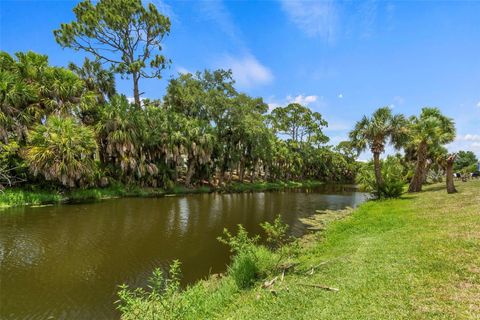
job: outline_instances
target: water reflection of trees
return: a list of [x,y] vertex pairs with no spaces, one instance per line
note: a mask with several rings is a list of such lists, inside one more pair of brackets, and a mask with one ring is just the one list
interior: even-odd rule
[[259,222],[271,221],[279,214],[291,227],[292,232],[298,235],[304,229],[297,217],[311,214],[317,209],[327,208],[336,209],[354,205],[364,196],[350,192],[341,186],[314,192],[276,192],[233,194],[208,194],[150,199],[119,199],[90,204],[70,205],[39,208],[11,209],[12,213],[1,215],[0,256],[2,289],[9,292],[8,297],[2,297],[2,302],[15,296],[34,295],[38,305],[38,299],[64,299],[67,294],[100,304],[111,297],[119,283],[127,282],[133,285],[142,285],[153,269],[158,266],[166,266],[172,259],[180,259],[183,265],[184,281],[191,281],[212,272],[222,271],[228,260],[228,249],[216,240],[224,228],[236,229],[237,224],[242,224],[251,233],[260,233]]

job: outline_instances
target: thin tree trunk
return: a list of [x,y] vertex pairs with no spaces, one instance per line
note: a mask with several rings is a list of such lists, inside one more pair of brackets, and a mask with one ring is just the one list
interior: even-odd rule
[[427,147],[426,143],[422,141],[419,146],[417,154],[417,162],[415,170],[414,175],[409,186],[408,192],[412,193],[416,192],[420,192],[422,189],[424,174],[426,163],[426,159]]
[[245,171],[245,159],[242,157],[241,161],[240,159],[239,170],[239,179],[241,183],[243,183]]
[[191,179],[193,175],[195,168],[195,159],[190,159],[186,176],[185,181],[186,186],[190,186],[191,182]]
[[250,181],[252,184],[255,180],[256,176],[256,169],[257,165],[256,162],[255,162],[252,167],[251,172]]
[[140,95],[139,90],[139,79],[137,73],[133,73],[132,78],[133,78],[134,94],[134,100],[135,104],[137,107],[141,107]]
[[381,171],[380,153],[376,152],[373,153],[374,163],[374,167],[376,182],[378,188],[383,187],[384,183],[383,178]]
[[216,172],[217,176],[218,175],[217,179],[218,183],[218,186],[222,186],[223,184],[223,171],[220,169],[219,168]]
[[456,155],[451,155],[447,158],[446,167],[446,179],[447,193],[452,194],[452,193],[456,193],[457,191],[454,184],[453,170],[453,166],[455,161]]
[[423,184],[426,184],[427,182],[428,177],[428,173],[430,170],[431,164],[433,163],[429,162],[428,162],[425,167],[424,173],[422,178]]

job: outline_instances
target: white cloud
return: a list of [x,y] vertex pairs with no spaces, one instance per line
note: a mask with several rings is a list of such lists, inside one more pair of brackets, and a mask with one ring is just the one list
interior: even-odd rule
[[342,93],[341,93],[336,96],[340,99],[344,99],[342,98],[344,97]]
[[193,72],[190,72],[187,68],[180,66],[176,68],[178,73],[182,74],[186,74],[191,73]]
[[460,135],[456,138],[459,140],[468,141],[480,142],[480,135],[476,134],[468,134],[464,135]]
[[286,13],[289,18],[295,25],[309,36],[313,37],[317,36],[329,42],[334,40],[337,21],[337,9],[334,2],[329,0],[323,1],[310,1],[282,0],[282,8]]
[[461,150],[468,151],[472,151],[477,154],[476,155],[480,157],[480,135],[478,134],[467,134],[463,135],[458,135],[454,141],[448,145],[447,146],[448,150],[452,152],[456,152]]
[[251,54],[248,54],[241,57],[237,57],[227,56],[224,60],[220,67],[232,70],[234,79],[239,86],[244,88],[248,88],[260,85],[271,83],[273,81],[274,77],[271,71],[267,67],[263,65]]
[[323,96],[311,95],[306,95],[300,94],[295,96],[291,95],[287,95],[284,99],[278,99],[274,96],[270,96],[267,100],[267,103],[270,111],[278,107],[285,106],[291,103],[298,103],[302,105],[307,106],[310,104],[314,104],[318,107],[322,107],[324,104],[323,100]]
[[298,95],[294,97],[290,95],[286,97],[286,99],[288,103],[297,103],[303,105],[307,105],[311,103],[316,102],[318,98],[318,96],[314,95],[310,95],[306,96],[302,95]]
[[476,106],[480,108],[480,100],[476,105]]

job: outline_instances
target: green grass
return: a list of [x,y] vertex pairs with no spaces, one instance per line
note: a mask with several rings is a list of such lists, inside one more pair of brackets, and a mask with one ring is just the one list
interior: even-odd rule
[[224,188],[224,191],[229,192],[242,192],[261,191],[276,190],[280,190],[288,188],[309,188],[318,186],[323,184],[323,182],[317,181],[285,181],[287,182],[280,181],[275,182],[262,182],[246,183],[242,183],[234,182]]
[[57,190],[42,190],[30,191],[17,188],[9,189],[0,192],[0,208],[28,205],[34,205],[55,204],[67,202],[77,202],[97,200],[119,197],[125,197],[129,196],[136,197],[142,197],[163,195],[165,192],[160,189],[127,188],[123,186],[112,186],[114,187],[102,188],[79,189],[68,192],[61,192]]
[[38,205],[54,203],[58,203],[65,199],[61,194],[56,192],[44,191],[29,191],[17,189],[7,189],[0,193],[0,208],[10,207],[14,206],[23,205]]
[[[272,287],[263,289],[261,283],[281,274],[274,270],[251,288],[243,291],[236,286],[231,276],[201,282],[191,287],[178,297],[178,301],[186,305],[183,315],[185,319],[410,319],[480,319],[480,181],[457,183],[459,194],[447,195],[444,185],[433,185],[426,187],[424,192],[413,195],[405,195],[399,199],[367,202],[347,217],[330,223],[324,232],[306,237],[302,248],[294,260],[298,265],[285,275],[283,282],[279,277]],[[155,319],[155,309],[159,303],[140,298],[134,305],[153,311],[149,316],[124,314],[124,319]],[[338,292],[323,290],[308,285],[319,285],[338,288]]]
[[97,200],[119,197],[155,197],[173,194],[184,194],[207,193],[216,191],[223,192],[253,192],[291,188],[312,187],[319,186],[323,182],[315,181],[308,181],[298,182],[290,181],[288,182],[268,182],[238,183],[234,182],[227,186],[216,189],[208,186],[204,186],[189,188],[179,185],[167,190],[156,188],[151,188],[129,187],[118,185],[102,188],[77,189],[67,192],[60,192],[56,190],[45,190],[31,191],[18,188],[13,188],[0,191],[0,209],[17,206],[32,205],[55,204],[65,202],[77,202]]

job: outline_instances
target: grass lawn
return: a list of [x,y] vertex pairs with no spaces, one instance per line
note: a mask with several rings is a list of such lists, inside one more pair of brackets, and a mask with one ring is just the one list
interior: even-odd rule
[[[332,261],[315,269],[313,275],[302,275],[300,271],[288,276],[276,286],[276,295],[259,288],[242,294],[217,316],[221,319],[480,319],[480,181],[457,183],[459,194],[447,195],[444,185],[425,186],[425,191],[416,195],[406,195],[397,200],[373,201],[364,204],[351,217],[332,224],[315,245],[300,256],[301,268],[304,272],[325,261]],[[319,284],[339,288],[338,292],[327,291],[301,284]]]
[[[312,235],[305,240],[305,245],[296,259],[297,265],[293,271],[286,274],[283,281],[278,279],[270,289],[261,288],[262,282],[279,275],[272,273],[257,283],[252,289],[244,290],[237,289],[228,275],[220,280],[212,279],[188,288],[182,295],[195,301],[183,316],[189,319],[430,319],[480,319],[480,180],[465,183],[457,182],[458,194],[447,195],[444,185],[433,185],[425,187],[425,191],[414,195],[406,194],[401,199],[367,202],[348,217],[330,224],[325,232]],[[125,319],[160,319],[154,311],[144,318],[127,313],[123,314]],[[320,285],[338,289],[337,293],[308,285]],[[141,300],[140,305],[151,304],[147,301]]]

